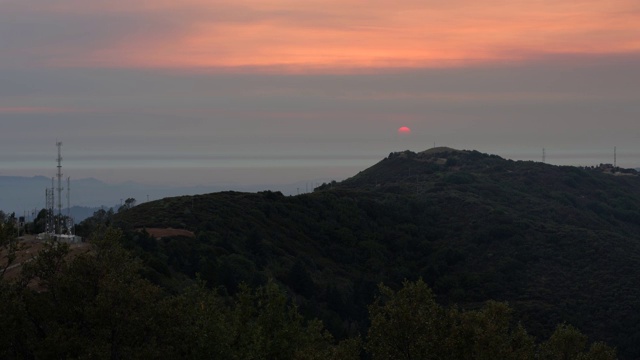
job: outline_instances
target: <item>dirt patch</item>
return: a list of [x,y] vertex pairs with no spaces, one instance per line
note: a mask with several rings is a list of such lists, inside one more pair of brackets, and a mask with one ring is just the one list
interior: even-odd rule
[[[44,246],[43,241],[31,236],[24,236],[21,241],[21,249],[16,254],[16,259],[4,274],[4,279],[9,280],[15,279],[19,276],[23,264],[33,260]],[[88,243],[78,243],[76,244],[70,244],[69,253],[67,256],[67,260],[71,259],[76,256],[82,253],[86,253],[90,248]],[[6,255],[6,250],[3,248],[0,252],[0,269],[4,268],[7,262]]]
[[[195,238],[195,234],[191,231],[183,229],[163,228],[144,228],[153,238],[160,239],[164,237],[181,236]],[[142,231],[144,229],[138,229],[138,231]]]

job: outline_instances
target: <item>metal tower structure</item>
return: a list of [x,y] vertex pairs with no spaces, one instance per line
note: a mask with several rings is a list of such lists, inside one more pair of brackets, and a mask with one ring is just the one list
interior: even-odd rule
[[544,147],[542,150],[542,162],[545,163],[546,161],[546,150]]
[[617,168],[617,147],[614,147],[614,169]]
[[56,234],[61,236],[62,232],[62,193],[63,189],[62,182],[62,159],[61,152],[62,142],[57,142],[56,145],[58,149],[57,166],[57,178],[58,188],[57,186],[58,201],[57,205],[58,209],[58,219],[56,228],[57,228]]

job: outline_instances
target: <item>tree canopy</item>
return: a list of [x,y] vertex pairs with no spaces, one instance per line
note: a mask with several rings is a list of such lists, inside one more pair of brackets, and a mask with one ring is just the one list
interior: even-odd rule
[[242,284],[233,296],[210,289],[199,279],[177,293],[170,293],[141,276],[142,262],[121,246],[122,233],[116,229],[104,228],[91,238],[91,251],[72,255],[67,244],[50,242],[28,263],[23,265],[21,278],[12,282],[0,281],[0,320],[5,326],[0,342],[0,358],[78,358],[131,359],[142,358],[308,359],[358,359],[369,356],[373,359],[587,359],[602,360],[615,359],[615,350],[596,342],[587,350],[587,338],[572,326],[561,325],[549,339],[539,344],[513,319],[511,309],[504,303],[490,302],[477,311],[442,307],[436,303],[432,291],[423,281],[405,282],[397,292],[381,284],[377,298],[369,307],[371,327],[363,340],[358,336],[340,341],[334,339],[319,320],[304,318],[291,295],[273,280],[254,289]]

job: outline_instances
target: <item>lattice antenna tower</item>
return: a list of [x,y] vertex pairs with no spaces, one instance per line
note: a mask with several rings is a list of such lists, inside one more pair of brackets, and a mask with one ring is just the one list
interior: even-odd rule
[[617,168],[617,147],[614,147],[614,169]]
[[56,145],[58,149],[57,166],[57,181],[58,185],[57,189],[58,199],[58,219],[57,234],[61,236],[62,230],[62,193],[63,189],[62,182],[62,159],[61,152],[62,142],[57,142]]
[[546,163],[546,150],[544,147],[542,150],[542,162],[545,163]]

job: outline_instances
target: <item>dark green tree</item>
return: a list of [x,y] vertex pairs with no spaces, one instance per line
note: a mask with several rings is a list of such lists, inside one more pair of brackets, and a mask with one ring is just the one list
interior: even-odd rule
[[23,245],[17,237],[17,229],[15,225],[15,220],[13,216],[6,217],[3,212],[2,217],[5,219],[0,219],[0,279],[2,279],[8,269],[16,265],[17,257],[18,252],[23,249]]
[[587,352],[588,341],[587,337],[571,325],[561,324],[556,329],[549,339],[539,346],[539,359],[544,360],[613,360],[617,358],[615,350],[603,343],[593,343]]
[[447,351],[445,342],[450,326],[450,320],[444,310],[435,301],[432,291],[421,279],[420,280],[414,283],[405,281],[403,288],[396,293],[391,289],[381,284],[379,288],[380,294],[369,308],[371,324],[368,334],[366,348],[374,360],[381,359],[447,359]]
[[373,359],[458,359],[481,360],[497,359],[510,360],[516,359],[527,360],[612,360],[616,359],[616,351],[602,343],[594,343],[587,352],[587,337],[571,326],[561,324],[549,339],[536,347],[533,339],[522,326],[513,322],[512,311],[506,304],[490,301],[481,310],[461,311],[454,308],[446,310],[437,304],[430,289],[420,280],[414,283],[406,281],[398,293],[380,284],[380,295],[370,307],[371,321],[366,347]]
[[[23,289],[22,299],[33,336],[29,355],[38,358],[109,358],[113,359],[130,358],[156,358],[159,350],[155,343],[155,336],[157,332],[158,306],[161,290],[139,276],[140,262],[134,259],[119,245],[120,232],[110,229],[91,240],[92,251],[74,255],[70,260],[68,253],[68,244],[49,241],[35,259],[23,266],[23,276],[21,282]],[[31,287],[39,291],[30,291]]]

